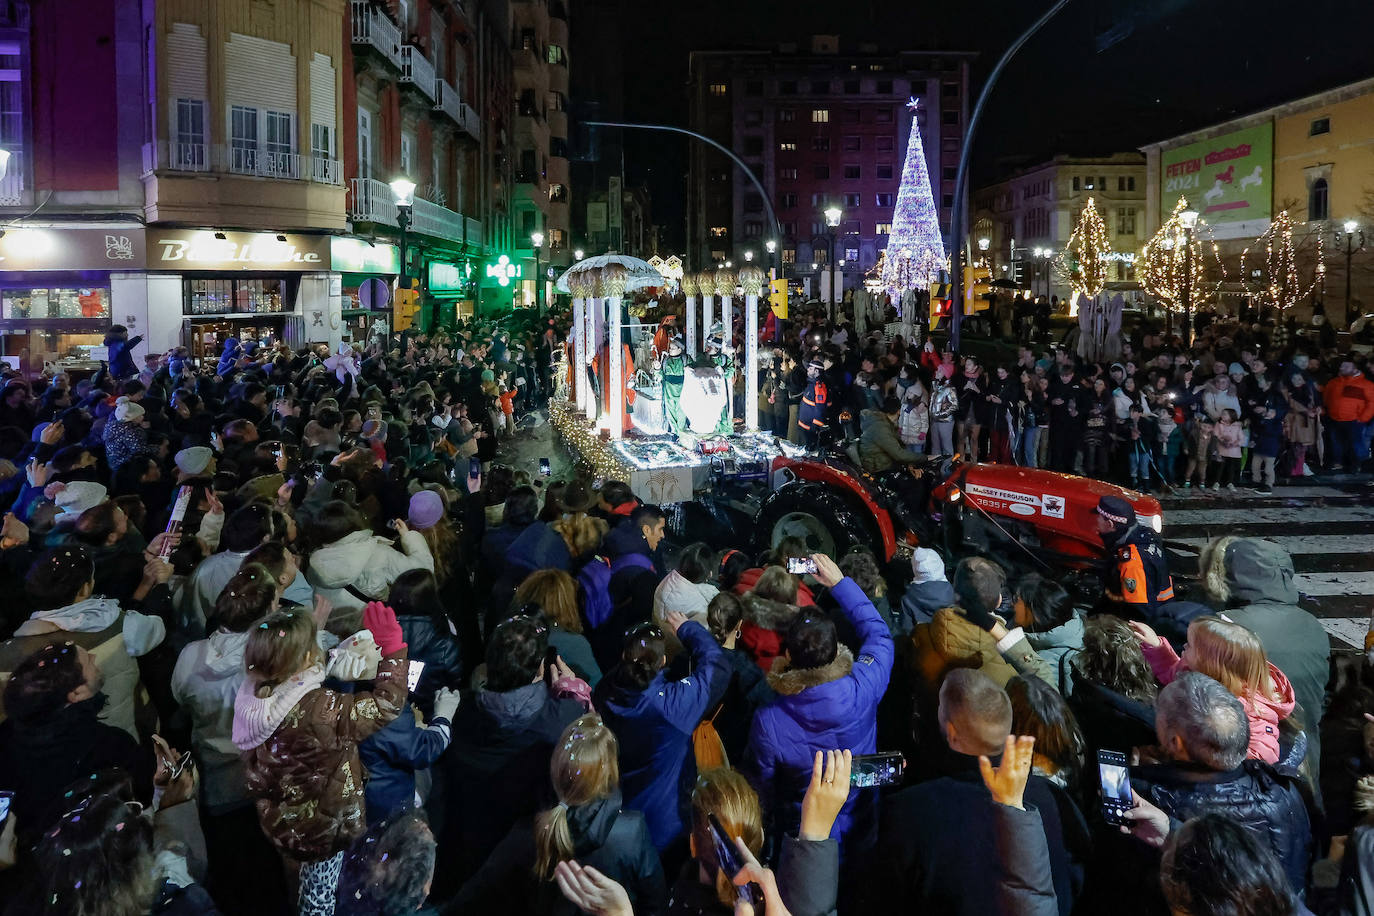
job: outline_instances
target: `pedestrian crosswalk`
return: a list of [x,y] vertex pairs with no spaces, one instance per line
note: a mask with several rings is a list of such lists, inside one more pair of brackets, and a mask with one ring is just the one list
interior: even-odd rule
[[1293,557],[1300,604],[1320,619],[1336,646],[1361,648],[1374,606],[1374,487],[1361,483],[1276,487],[1272,494],[1261,495],[1249,490],[1222,494],[1182,491],[1160,498],[1164,509],[1164,534],[1175,570],[1185,581],[1196,574],[1196,552],[1212,539],[1228,535],[1267,538],[1283,546]]

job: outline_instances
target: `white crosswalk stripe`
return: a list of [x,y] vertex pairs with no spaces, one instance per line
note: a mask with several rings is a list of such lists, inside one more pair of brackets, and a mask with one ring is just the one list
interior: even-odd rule
[[[1192,493],[1183,489],[1164,499],[1164,538],[1173,547],[1200,549],[1212,539],[1228,535],[1268,538],[1286,549],[1293,557],[1302,606],[1319,618],[1337,646],[1362,648],[1374,606],[1374,488],[1354,483],[1347,486],[1318,484],[1276,488],[1272,494],[1261,496],[1249,490],[1225,495]],[[1193,572],[1185,558],[1181,572]]]

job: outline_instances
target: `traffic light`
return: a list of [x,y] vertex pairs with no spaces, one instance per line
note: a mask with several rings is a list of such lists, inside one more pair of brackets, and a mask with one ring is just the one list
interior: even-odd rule
[[991,270],[986,267],[965,267],[963,272],[965,301],[964,308],[965,314],[970,314],[988,309],[990,304],[989,297],[992,293],[991,281]]
[[786,279],[780,278],[769,281],[769,300],[770,306],[777,318],[785,320],[788,318],[788,284]]
[[935,328],[941,318],[948,318],[951,312],[951,292],[948,272],[940,269],[936,280],[930,286],[929,291],[930,327]]
[[411,288],[398,288],[395,294],[393,310],[393,326],[395,331],[402,331],[412,328],[415,324],[415,316],[419,311],[419,291],[414,288],[417,281],[411,280]]

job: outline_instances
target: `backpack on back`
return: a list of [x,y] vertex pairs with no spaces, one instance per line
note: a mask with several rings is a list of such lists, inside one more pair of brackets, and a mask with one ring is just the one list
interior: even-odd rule
[[582,592],[584,615],[590,628],[597,629],[610,619],[615,608],[609,593],[610,580],[615,573],[633,566],[652,571],[653,566],[648,557],[638,553],[622,554],[613,561],[600,556],[594,557],[584,565],[577,578],[579,588]]

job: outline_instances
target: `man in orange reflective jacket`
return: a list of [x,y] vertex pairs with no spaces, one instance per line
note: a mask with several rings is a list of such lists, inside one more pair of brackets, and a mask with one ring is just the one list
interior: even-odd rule
[[828,428],[826,418],[830,408],[830,392],[823,376],[824,363],[818,358],[812,358],[807,365],[807,386],[803,395],[798,416],[798,425],[803,433],[805,447],[810,450],[818,449],[820,442],[820,434]]
[[1096,511],[1098,518],[1098,531],[1105,545],[1113,551],[1112,564],[1106,583],[1108,596],[1127,605],[1141,617],[1153,617],[1159,605],[1174,599],[1174,592],[1167,559],[1159,535],[1150,528],[1139,523],[1133,507],[1122,498],[1108,495],[1100,498]]

